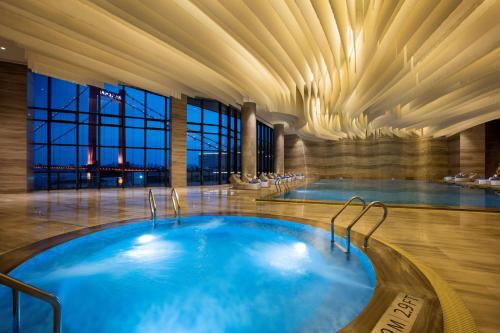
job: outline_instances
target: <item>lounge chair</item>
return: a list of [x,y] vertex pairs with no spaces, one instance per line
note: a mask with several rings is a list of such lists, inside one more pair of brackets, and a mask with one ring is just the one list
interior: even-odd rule
[[232,188],[235,189],[253,190],[257,190],[261,188],[261,184],[260,182],[256,182],[244,181],[248,179],[246,176],[241,177],[237,176],[239,175],[233,174],[230,178],[229,180],[232,185]]
[[460,172],[462,173],[457,174],[454,178],[455,183],[459,183],[470,182],[474,181],[473,177],[472,179],[467,173]]
[[275,185],[276,180],[276,176],[272,173],[268,173],[266,176],[268,179],[269,185]]
[[495,186],[500,186],[500,176],[499,176],[495,174],[494,176],[489,178],[490,185]]
[[268,188],[270,185],[268,177],[264,174],[266,173],[261,173],[259,177],[259,179],[261,182],[261,187],[264,188]]

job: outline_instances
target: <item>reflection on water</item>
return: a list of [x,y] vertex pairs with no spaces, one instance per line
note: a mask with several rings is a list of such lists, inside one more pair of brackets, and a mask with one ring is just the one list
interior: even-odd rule
[[289,192],[274,196],[276,198],[306,200],[335,201],[347,201],[351,196],[358,195],[369,201],[379,200],[386,203],[401,204],[466,207],[487,208],[500,208],[500,197],[496,191],[489,189],[476,189],[454,185],[435,183],[431,183],[423,181],[399,180],[354,180],[336,179],[332,180],[321,180],[308,185],[303,188],[294,189]]

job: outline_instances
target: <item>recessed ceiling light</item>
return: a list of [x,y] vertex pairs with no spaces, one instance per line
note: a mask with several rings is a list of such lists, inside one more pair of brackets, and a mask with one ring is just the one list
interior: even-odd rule
[[2,46],[0,48],[2,50],[6,50],[6,47]]

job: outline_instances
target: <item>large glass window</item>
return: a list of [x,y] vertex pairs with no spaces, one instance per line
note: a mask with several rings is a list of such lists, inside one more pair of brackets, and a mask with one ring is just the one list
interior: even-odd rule
[[266,173],[274,171],[274,136],[273,129],[265,124],[257,120],[257,170],[258,174],[264,172]]
[[32,175],[31,188],[35,190],[50,189],[132,186],[169,186],[170,128],[170,99],[153,93],[131,87],[107,85],[102,89],[90,86],[85,86],[29,72],[28,84],[29,126]]
[[187,113],[187,181],[188,185],[210,185],[227,183],[229,174],[240,172],[240,168],[241,164],[240,160],[239,145],[240,136],[239,123],[240,115],[237,109],[212,100],[188,98]]

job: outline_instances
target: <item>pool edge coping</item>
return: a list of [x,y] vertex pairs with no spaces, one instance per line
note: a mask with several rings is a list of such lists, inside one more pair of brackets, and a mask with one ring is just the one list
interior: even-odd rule
[[438,297],[443,315],[443,332],[448,333],[480,333],[472,314],[456,291],[437,273],[425,263],[400,247],[378,239],[379,242],[399,253],[403,256],[419,269],[419,270],[428,280],[432,286]]

